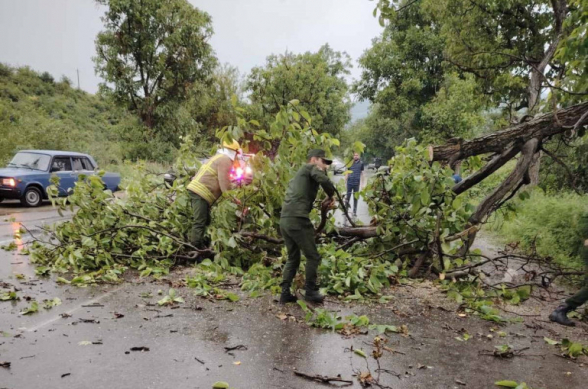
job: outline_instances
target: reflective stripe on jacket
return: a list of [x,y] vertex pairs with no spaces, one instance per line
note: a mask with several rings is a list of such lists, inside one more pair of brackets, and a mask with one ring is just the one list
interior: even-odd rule
[[206,163],[202,165],[193,179],[188,186],[187,189],[197,194],[203,198],[211,205],[222,195],[222,193],[231,189],[231,185],[229,177],[233,162],[227,155],[221,154],[217,154]]

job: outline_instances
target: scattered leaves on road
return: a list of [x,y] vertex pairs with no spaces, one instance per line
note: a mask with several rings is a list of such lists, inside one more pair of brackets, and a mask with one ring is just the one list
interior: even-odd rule
[[62,303],[61,299],[57,297],[54,298],[50,300],[49,299],[43,300],[43,307],[46,309],[51,309],[56,306],[61,305]]
[[167,296],[157,302],[159,306],[169,305],[173,305],[177,303],[184,303],[184,299],[182,297],[178,296],[175,290],[176,289],[170,288],[170,289]]
[[7,292],[0,294],[0,301],[4,301],[17,300],[19,299],[16,292],[14,291],[9,291],[11,292]]
[[39,306],[38,308],[38,304],[36,301],[32,301],[31,306],[27,308],[26,308],[19,313],[22,315],[27,315],[32,314],[38,312]]

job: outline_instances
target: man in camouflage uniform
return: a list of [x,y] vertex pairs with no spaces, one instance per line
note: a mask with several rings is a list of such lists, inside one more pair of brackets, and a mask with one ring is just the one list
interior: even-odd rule
[[554,322],[567,326],[575,326],[575,323],[568,318],[567,313],[576,309],[586,302],[588,301],[588,213],[581,216],[579,225],[581,241],[579,243],[579,253],[584,262],[586,274],[583,288],[573,296],[567,299],[564,304],[560,305],[557,309],[550,314],[549,319]]
[[222,148],[207,162],[201,166],[196,175],[187,187],[191,199],[191,203],[193,211],[193,225],[189,237],[191,244],[198,248],[205,248],[208,244],[206,237],[206,230],[211,221],[210,214],[210,210],[212,206],[221,195],[232,188],[230,177],[230,172],[237,157],[240,150],[240,146],[238,142],[234,141],[230,143],[224,142]]
[[335,189],[325,172],[327,166],[331,164],[332,160],[327,159],[324,150],[313,149],[308,154],[308,163],[303,166],[289,183],[281,213],[280,228],[288,253],[288,259],[283,271],[282,291],[280,299],[280,303],[296,302],[296,298],[291,292],[291,286],[300,264],[302,251],[307,260],[306,265],[305,300],[317,303],[323,302],[324,298],[318,291],[317,278],[317,272],[320,261],[320,256],[316,246],[314,228],[309,217],[320,186],[324,189],[328,197],[323,205],[331,205]]

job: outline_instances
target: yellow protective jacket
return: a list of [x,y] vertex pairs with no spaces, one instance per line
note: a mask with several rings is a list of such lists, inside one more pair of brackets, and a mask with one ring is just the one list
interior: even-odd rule
[[206,163],[202,165],[193,179],[188,186],[187,189],[197,194],[203,198],[211,205],[225,192],[231,189],[230,172],[233,165],[231,158],[224,154],[217,154]]

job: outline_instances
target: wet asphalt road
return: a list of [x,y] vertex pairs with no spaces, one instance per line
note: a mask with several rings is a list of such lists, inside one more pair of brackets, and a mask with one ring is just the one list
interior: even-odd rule
[[[284,308],[277,305],[272,295],[250,300],[233,285],[233,291],[244,297],[237,303],[205,300],[195,296],[190,288],[178,288],[178,292],[187,302],[175,308],[157,306],[158,290],[168,291],[169,286],[189,272],[188,268],[178,270],[162,281],[141,280],[131,274],[124,284],[82,288],[58,285],[52,280],[37,280],[27,256],[0,251],[0,280],[19,288],[19,302],[0,302],[0,362],[11,362],[10,369],[0,367],[0,388],[21,389],[47,388],[211,388],[215,381],[227,381],[235,388],[318,388],[327,386],[294,376],[293,371],[341,377],[355,381],[352,388],[360,388],[353,374],[367,371],[366,360],[349,351],[352,347],[370,354],[374,331],[347,339],[329,331],[310,328],[304,323],[276,318],[279,313],[289,313],[301,320],[301,310],[295,305]],[[585,388],[588,376],[585,359],[574,363],[556,356],[557,348],[545,344],[543,336],[559,339],[567,337],[588,343],[587,325],[569,330],[543,322],[547,314],[542,306],[530,307],[528,314],[538,315],[542,321],[513,324],[500,328],[495,324],[475,318],[457,316],[454,306],[427,283],[395,287],[387,292],[394,297],[388,304],[347,305],[330,298],[325,307],[341,314],[367,314],[373,323],[395,325],[408,324],[410,336],[389,335],[389,346],[395,351],[382,357],[380,383],[395,388],[493,388],[493,381],[508,379],[527,382],[535,389]],[[18,226],[11,218],[24,222],[35,233],[37,225],[59,221],[63,219],[48,207],[35,210],[25,210],[6,204],[0,204],[0,241],[7,244]],[[516,348],[531,347],[528,353],[542,356],[501,360],[479,354],[507,342]],[[26,295],[40,301],[60,297],[63,305],[28,316],[19,315],[19,311],[31,304],[23,300]],[[465,329],[473,337],[467,343],[456,340]],[[375,376],[377,365],[373,358],[368,358],[369,368]],[[244,349],[227,352],[225,348],[243,345]],[[130,351],[134,347],[148,347],[149,351]],[[495,335],[498,329],[507,333],[503,339]],[[15,273],[25,274],[25,280],[16,280]],[[140,297],[145,293],[151,293],[152,297]]]

